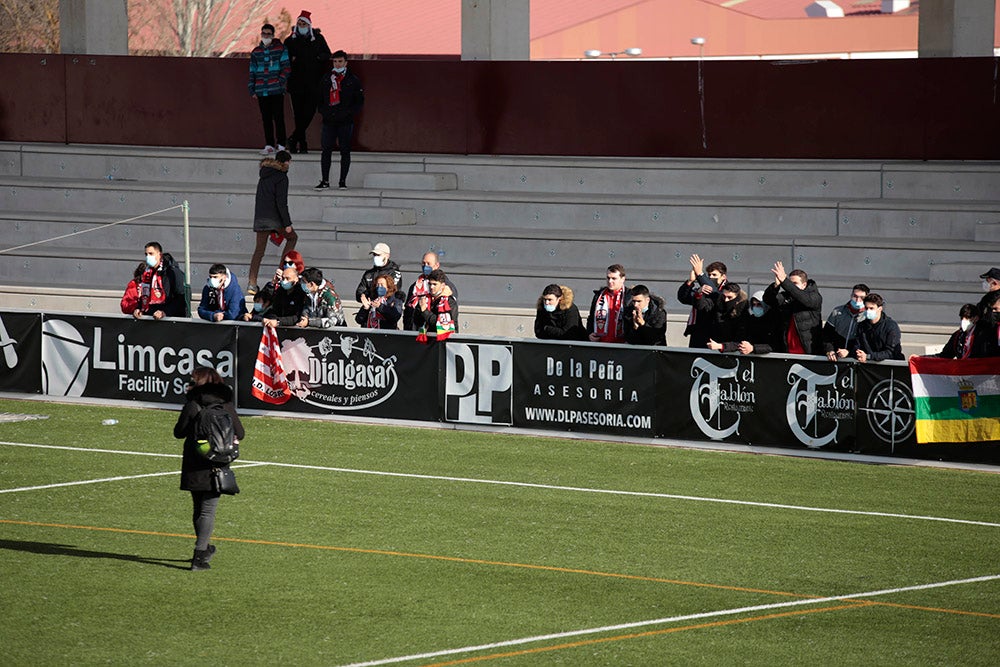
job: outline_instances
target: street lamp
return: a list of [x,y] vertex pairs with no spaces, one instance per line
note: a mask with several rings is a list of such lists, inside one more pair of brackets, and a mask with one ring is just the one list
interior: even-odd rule
[[693,45],[697,45],[699,48],[699,60],[703,57],[704,46],[707,40],[703,37],[694,37],[690,40]]
[[609,56],[613,61],[618,55],[637,56],[642,55],[642,49],[637,47],[632,47],[621,51],[611,52],[603,52],[599,50],[593,49],[586,50],[583,55],[587,58],[599,58],[602,56]]

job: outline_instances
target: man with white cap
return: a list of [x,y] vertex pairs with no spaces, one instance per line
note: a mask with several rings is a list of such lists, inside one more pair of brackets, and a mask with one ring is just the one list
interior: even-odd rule
[[291,63],[291,71],[288,81],[287,90],[290,96],[294,115],[294,130],[288,138],[288,147],[291,153],[307,153],[306,131],[316,113],[320,82],[325,73],[331,53],[326,41],[319,28],[313,28],[310,11],[302,10],[285,44]]
[[402,275],[398,265],[390,259],[390,248],[385,242],[378,242],[369,253],[372,257],[373,267],[365,271],[356,290],[356,299],[360,304],[362,295],[366,295],[370,300],[377,297],[375,290],[375,281],[379,276],[387,275],[392,277],[396,285],[401,285]]

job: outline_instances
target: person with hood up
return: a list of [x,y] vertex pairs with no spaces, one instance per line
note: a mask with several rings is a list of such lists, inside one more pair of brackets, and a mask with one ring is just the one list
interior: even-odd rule
[[582,324],[582,319],[578,308],[574,303],[574,295],[572,290],[566,286],[555,284],[551,284],[546,286],[538,300],[534,328],[535,335],[537,339],[580,341],[587,340],[587,333]]
[[805,271],[798,268],[786,274],[782,261],[777,261],[771,270],[776,279],[768,286],[764,293],[764,303],[776,311],[781,321],[780,331],[785,351],[791,354],[800,354],[813,355],[822,353],[822,297],[815,281],[809,279]]
[[281,257],[287,256],[295,247],[298,237],[292,226],[288,206],[288,192],[289,184],[288,173],[291,157],[287,151],[280,151],[272,158],[266,158],[261,161],[255,201],[253,229],[256,235],[256,243],[250,265],[248,279],[248,292],[253,295],[258,289],[258,276],[260,265],[265,253],[269,237],[276,233],[285,239],[285,246]]
[[646,286],[640,284],[630,288],[629,307],[625,308],[623,315],[624,339],[626,343],[633,345],[660,346],[666,346],[666,329],[667,325],[664,299],[652,294]]
[[726,343],[742,341],[746,337],[745,332],[748,326],[749,314],[749,300],[747,295],[738,284],[731,282],[726,282],[719,290],[720,295],[711,314],[709,329],[709,340],[706,345],[708,349],[724,352]]
[[243,293],[236,279],[224,264],[218,263],[211,266],[209,270],[209,279],[203,288],[201,301],[197,310],[200,317],[205,320],[212,322],[220,322],[224,320],[239,320],[245,311],[245,302]]
[[169,253],[163,253],[161,245],[157,242],[150,242],[145,245],[145,255],[146,267],[137,284],[138,292],[138,300],[132,314],[135,319],[140,319],[144,316],[150,316],[158,320],[164,317],[185,317],[189,314],[185,294],[184,276],[183,272]]
[[294,118],[294,130],[288,138],[288,147],[291,153],[304,154],[308,152],[306,132],[316,112],[318,100],[320,82],[326,69],[331,53],[326,41],[319,28],[313,27],[310,12],[302,10],[291,33],[286,39],[284,44],[290,59],[291,69],[287,89],[291,100]]
[[763,300],[764,290],[759,290],[752,295],[749,301],[748,316],[745,322],[744,332],[742,340],[722,342],[721,352],[738,352],[742,354],[764,354],[783,349],[780,339],[779,329],[781,324],[777,317],[777,312],[766,305]]
[[181,468],[180,488],[191,493],[193,504],[193,523],[196,535],[196,541],[191,569],[195,571],[211,569],[209,563],[217,549],[209,542],[213,531],[220,494],[212,485],[212,470],[220,465],[210,461],[199,452],[196,429],[197,416],[204,408],[221,404],[232,420],[234,433],[237,441],[244,440],[245,432],[233,405],[233,390],[223,382],[218,372],[211,367],[199,366],[192,371],[184,406],[173,429],[174,438],[184,439]]

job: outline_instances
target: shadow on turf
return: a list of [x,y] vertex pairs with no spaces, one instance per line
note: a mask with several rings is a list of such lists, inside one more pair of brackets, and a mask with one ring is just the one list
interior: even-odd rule
[[190,559],[170,559],[148,558],[134,555],[85,550],[69,545],[9,540],[0,540],[0,549],[4,549],[49,555],[68,556],[87,558],[105,558],[160,566],[175,569],[190,570],[189,565],[177,565],[173,563],[190,563]]

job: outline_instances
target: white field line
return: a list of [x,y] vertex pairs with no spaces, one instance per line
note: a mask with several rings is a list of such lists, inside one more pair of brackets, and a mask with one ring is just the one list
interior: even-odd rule
[[827,603],[852,599],[874,597],[900,593],[996,580],[1000,579],[1000,574],[971,578],[849,594],[727,609],[584,629],[522,638],[445,650],[353,663],[342,667],[369,667],[502,648],[538,642],[633,629],[637,628],[724,616]]
[[[354,474],[482,484],[572,492],[655,498],[736,505],[789,510],[929,521],[1000,528],[1000,523],[932,516],[807,506],[662,493],[551,485],[535,483],[395,472],[273,462],[259,462],[245,461],[269,466],[316,470]],[[149,454],[136,452],[18,443],[0,441],[0,445],[48,448],[78,451],[159,456],[179,456],[164,454]]]

